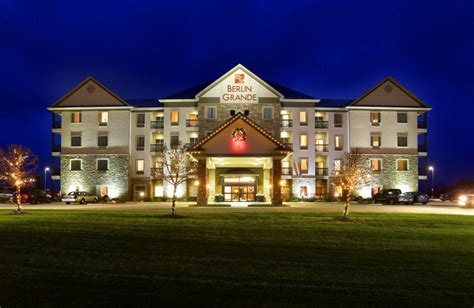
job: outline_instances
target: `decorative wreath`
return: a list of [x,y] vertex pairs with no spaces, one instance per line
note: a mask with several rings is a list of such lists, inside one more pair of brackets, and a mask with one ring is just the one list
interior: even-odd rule
[[232,131],[232,137],[233,141],[237,142],[241,142],[246,140],[247,138],[247,132],[242,128],[237,128]]

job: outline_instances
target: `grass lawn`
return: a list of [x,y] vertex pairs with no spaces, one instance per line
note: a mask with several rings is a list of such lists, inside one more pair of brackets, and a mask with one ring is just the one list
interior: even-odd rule
[[159,303],[171,305],[193,304],[246,306],[250,305],[327,304],[352,305],[456,305],[470,307],[474,304],[474,217],[433,215],[354,213],[355,222],[335,221],[336,213],[292,213],[278,212],[260,213],[221,211],[210,213],[180,209],[183,219],[164,218],[165,211],[146,212],[92,211],[34,211],[19,217],[0,211],[0,307],[19,305],[125,305],[129,304],[154,305]]

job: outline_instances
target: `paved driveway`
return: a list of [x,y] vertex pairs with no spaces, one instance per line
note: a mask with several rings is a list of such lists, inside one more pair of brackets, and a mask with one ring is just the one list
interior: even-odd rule
[[[188,207],[193,202],[178,202],[177,205],[180,211],[210,212],[229,211],[262,212],[260,211],[289,212],[342,212],[344,206],[342,203],[332,202],[303,203],[299,202],[295,203],[288,203],[286,207],[253,207],[251,208],[245,207],[240,203],[235,207]],[[391,212],[400,213],[415,213],[438,214],[474,215],[474,208],[463,208],[454,203],[435,201],[425,205],[391,205],[369,204],[351,204],[350,212],[378,212],[387,213]],[[155,210],[166,211],[170,209],[171,202],[137,202],[135,203],[104,204],[68,205],[61,203],[29,205],[31,204],[25,204],[23,209],[30,210],[128,210],[138,210]],[[13,209],[17,206],[13,204],[0,204],[0,209]]]

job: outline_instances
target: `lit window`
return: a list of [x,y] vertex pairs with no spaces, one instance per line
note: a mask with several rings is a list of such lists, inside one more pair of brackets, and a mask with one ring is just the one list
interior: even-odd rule
[[408,137],[405,135],[398,135],[397,138],[397,143],[398,147],[407,147],[408,145]]
[[381,145],[381,135],[371,135],[371,146],[374,148],[379,148]]
[[372,171],[380,171],[381,169],[381,165],[382,161],[379,159],[374,159],[370,161],[370,167]]
[[137,127],[144,127],[145,125],[145,114],[141,113],[139,114],[137,114]]
[[108,136],[106,135],[102,135],[98,136],[98,146],[101,147],[107,147],[108,145]]
[[97,170],[104,171],[108,170],[108,160],[106,159],[98,159],[97,162]]
[[334,162],[334,171],[339,172],[341,171],[342,161],[339,159],[335,159]]
[[371,112],[370,115],[371,122],[372,126],[378,126],[380,124],[381,120],[381,116],[380,112]]
[[108,122],[108,112],[99,112],[99,125],[102,126],[107,126]]
[[189,118],[187,122],[187,126],[190,127],[197,127],[198,125],[198,114],[194,113],[190,113],[192,114],[189,114]]
[[397,171],[407,171],[408,169],[408,160],[406,159],[400,159],[396,161],[397,163]]
[[307,173],[308,171],[308,158],[300,158],[300,171],[303,173]]
[[306,126],[308,123],[307,118],[308,120],[308,116],[306,111],[300,111],[299,115],[300,125],[302,126]]
[[407,117],[407,113],[397,113],[397,123],[407,123],[408,121]]
[[342,127],[343,124],[342,119],[342,114],[338,113],[335,113],[334,116],[334,127]]
[[144,160],[142,159],[137,159],[136,162],[136,173],[139,174],[144,174]]
[[301,134],[300,137],[300,149],[308,149],[308,135],[306,134]]
[[206,119],[215,119],[216,117],[216,107],[206,107],[205,109],[205,113]]
[[263,110],[263,118],[266,119],[273,119],[273,107],[264,107]]
[[80,112],[72,112],[71,115],[71,123],[81,123],[82,121],[82,113]]
[[172,111],[170,115],[171,116],[170,121],[171,121],[171,125],[177,126],[178,124],[179,126],[179,111]]
[[82,161],[80,160],[74,159],[70,161],[70,170],[76,170],[74,171],[82,170]]
[[343,136],[341,135],[336,135],[335,137],[334,135],[335,144],[334,142],[335,150],[339,151],[342,150],[343,150]]

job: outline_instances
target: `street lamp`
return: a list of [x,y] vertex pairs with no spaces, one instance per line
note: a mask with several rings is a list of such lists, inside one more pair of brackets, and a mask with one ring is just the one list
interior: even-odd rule
[[434,198],[434,168],[433,166],[429,166],[428,170],[429,169],[431,171],[432,175],[431,192],[431,198]]
[[44,180],[45,178],[44,183],[44,188],[46,191],[47,184],[46,186],[47,176],[47,172],[51,170],[49,169],[51,168],[47,167],[44,169]]

